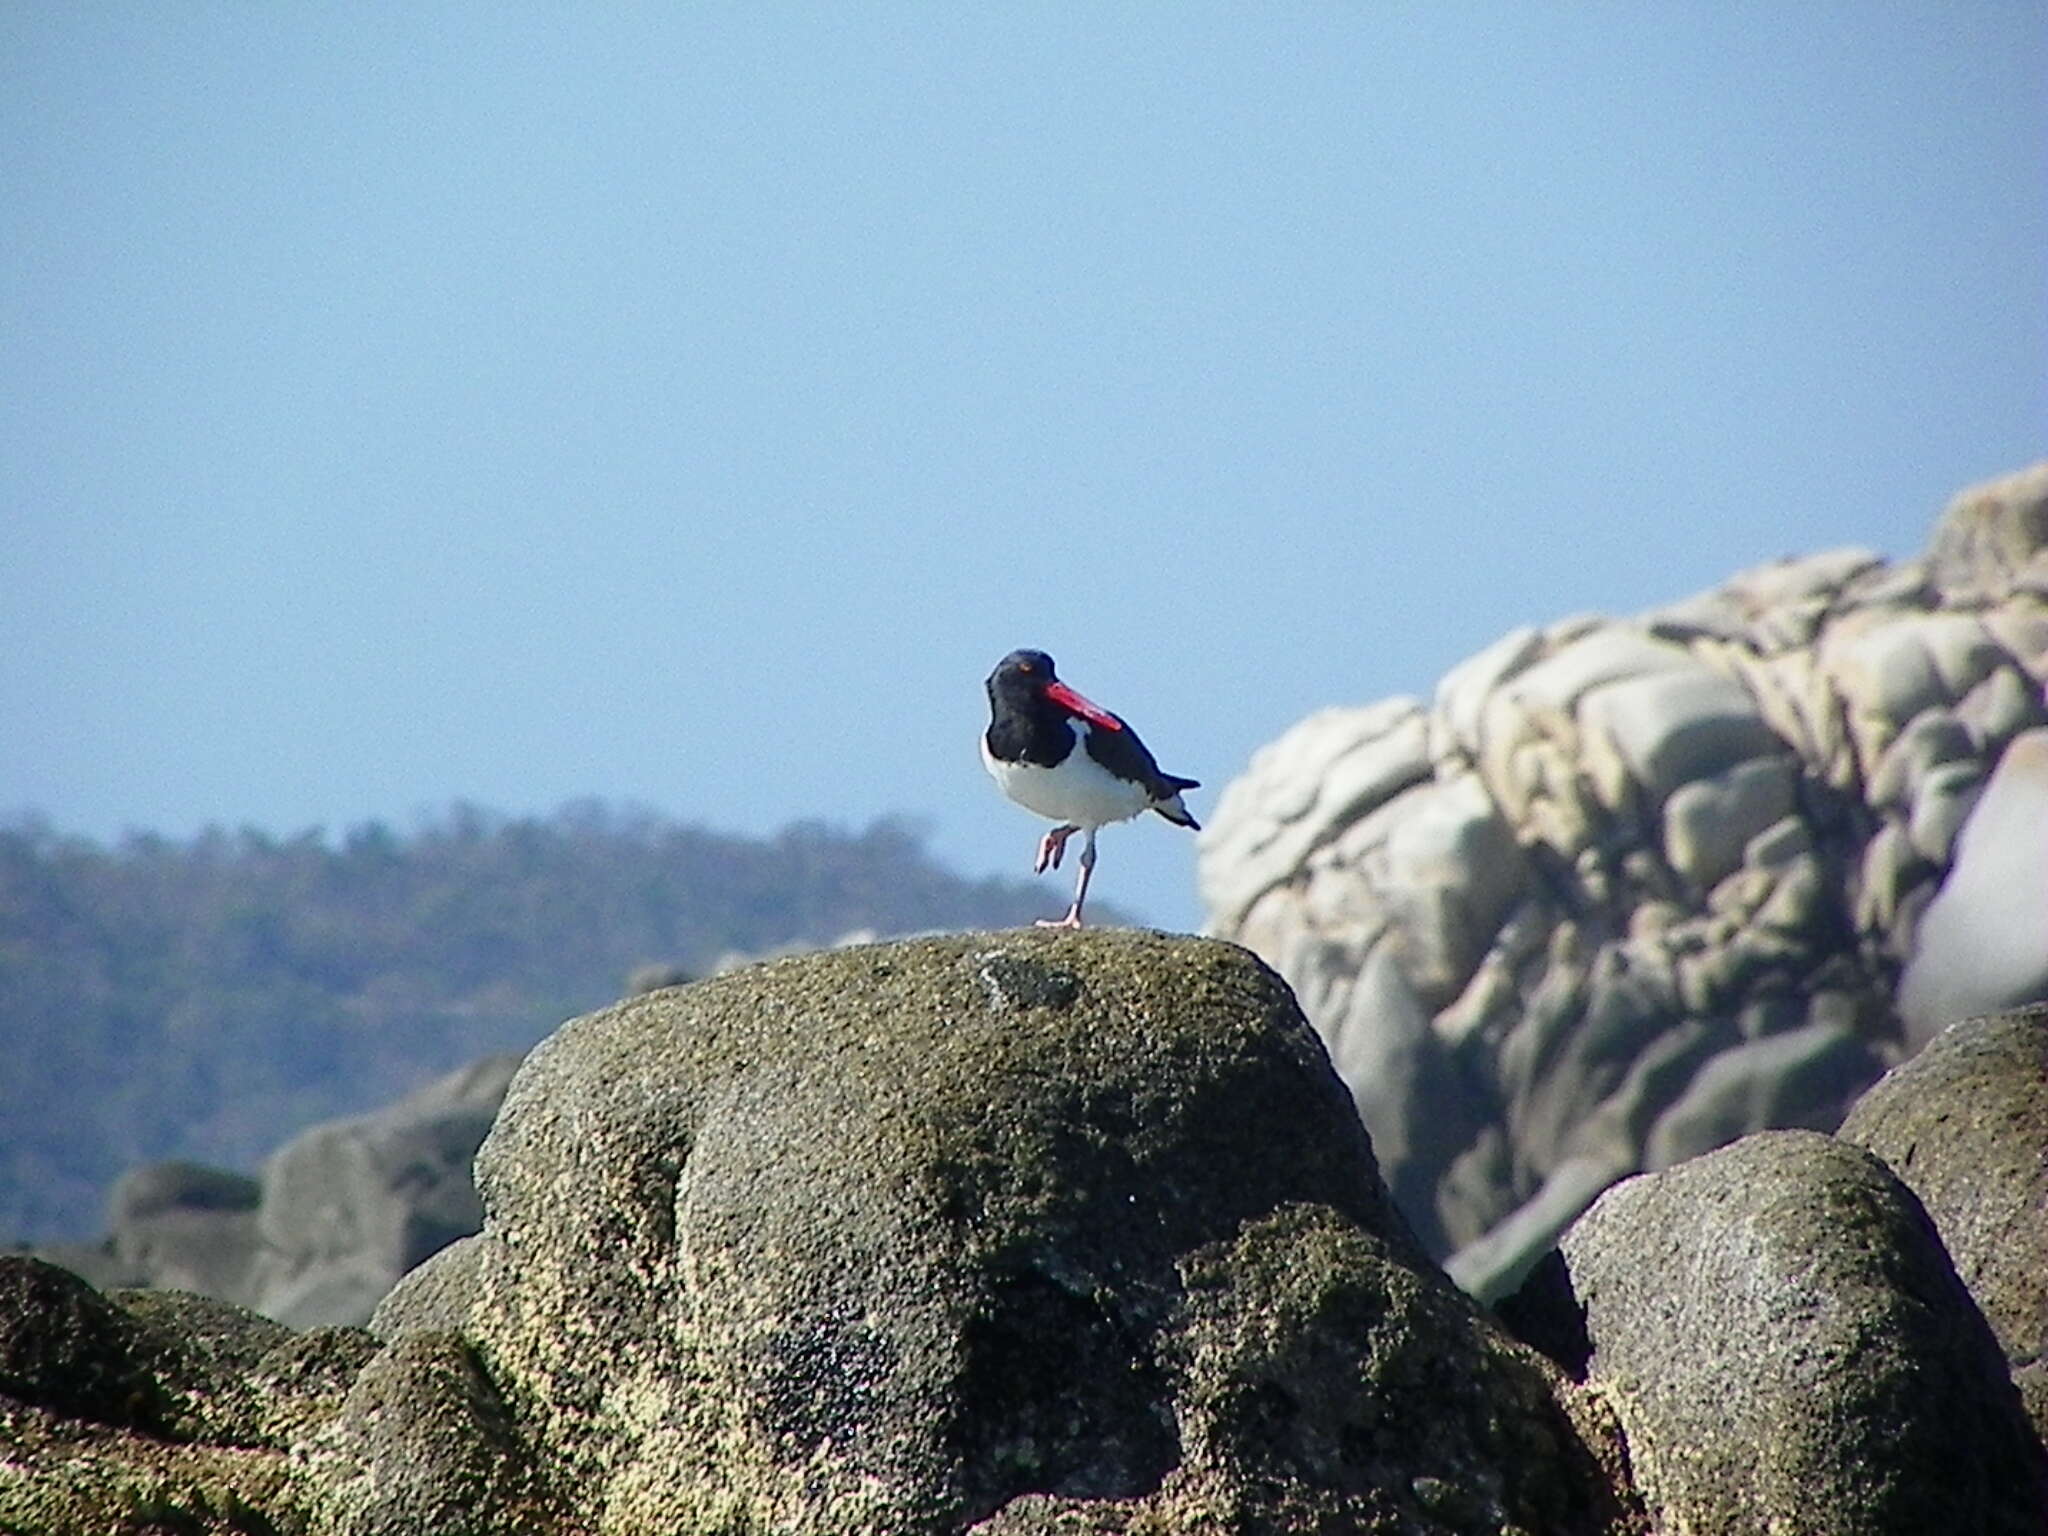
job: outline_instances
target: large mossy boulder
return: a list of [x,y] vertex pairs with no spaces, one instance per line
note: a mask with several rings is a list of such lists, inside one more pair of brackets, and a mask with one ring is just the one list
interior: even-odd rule
[[[529,1057],[477,1162],[486,1224],[400,1285],[372,1323],[386,1338],[468,1340],[550,1476],[548,1494],[569,1522],[615,1533],[1179,1530],[1593,1531],[1611,1514],[1607,1479],[1573,1423],[1561,1377],[1487,1325],[1426,1261],[1386,1198],[1349,1099],[1284,984],[1243,949],[1135,932],[1017,933],[927,940],[802,957],[631,1000],[568,1025]],[[449,1497],[478,1474],[451,1467]]]

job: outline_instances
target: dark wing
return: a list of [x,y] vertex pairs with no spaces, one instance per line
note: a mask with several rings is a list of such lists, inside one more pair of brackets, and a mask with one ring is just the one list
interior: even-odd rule
[[1152,754],[1126,722],[1115,732],[1094,727],[1086,730],[1086,749],[1090,757],[1114,775],[1140,784],[1152,800],[1167,800],[1180,790],[1198,787],[1198,781],[1162,773]]

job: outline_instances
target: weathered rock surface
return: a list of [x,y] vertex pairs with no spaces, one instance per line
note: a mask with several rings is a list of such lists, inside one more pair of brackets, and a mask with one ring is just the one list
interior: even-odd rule
[[1600,1482],[1546,1371],[1486,1327],[1430,1269],[1381,1192],[1364,1135],[1316,1040],[1278,980],[1233,946],[1107,932],[971,936],[808,956],[630,1002],[567,1026],[529,1058],[477,1163],[487,1224],[399,1287],[373,1324],[387,1338],[466,1337],[511,1402],[546,1405],[528,1424],[576,1520],[607,1530],[895,1531],[1160,1528],[1323,1529],[1593,1528]]
[[400,1276],[447,1243],[476,1230],[482,1218],[470,1166],[520,1059],[513,1054],[482,1058],[382,1109],[313,1126],[281,1147],[266,1163],[260,1180],[180,1161],[146,1165],[123,1176],[109,1200],[109,1235],[102,1242],[38,1249],[37,1255],[72,1269],[100,1287],[176,1289],[243,1305],[295,1327],[362,1325]]
[[301,1477],[295,1459],[334,1418],[354,1377],[377,1351],[375,1340],[359,1330],[319,1329],[300,1334],[243,1309],[182,1293],[118,1292],[104,1296],[68,1270],[25,1256],[0,1256],[0,1530],[25,1536],[125,1536],[129,1533],[304,1531],[315,1512],[314,1489]]
[[[384,1348],[300,1406],[286,1455],[230,1455],[251,1433],[230,1413],[166,1450],[153,1371],[184,1344],[139,1344],[137,1314],[47,1266],[49,1336],[25,1326],[27,1369],[0,1368],[0,1387],[34,1429],[0,1480],[0,1528],[52,1529],[50,1510],[81,1510],[77,1529],[141,1531],[159,1506],[200,1530],[567,1532],[1479,1531],[1628,1529],[1629,1496],[1613,1420],[1536,1355],[1501,1334],[1427,1262],[1385,1197],[1350,1102],[1284,985],[1242,949],[1145,933],[1015,933],[910,942],[803,957],[632,999],[563,1027],[523,1067],[479,1159],[484,1229],[440,1253],[389,1296],[375,1320]],[[69,1457],[87,1442],[108,1487],[154,1489],[101,1507],[78,1503]],[[83,1393],[55,1393],[48,1350],[113,1362]],[[245,1365],[303,1336],[236,1312],[259,1341],[232,1352]]]
[[1059,1533],[1714,1533],[1801,1490],[1788,1530],[2023,1531],[2040,1459],[1995,1344],[1912,1196],[1870,1155],[1818,1135],[1763,1140],[1609,1193],[1546,1272],[1557,1326],[1532,1329],[1586,1384],[1509,1338],[1427,1261],[1385,1192],[1349,1097],[1283,981],[1237,946],[1137,932],[1020,932],[901,942],[796,958],[630,999],[564,1026],[523,1065],[478,1160],[484,1225],[407,1276],[362,1330],[292,1330],[218,1301],[154,1292],[99,1294],[68,1272],[21,1257],[0,1263],[0,1531],[130,1536],[166,1531],[324,1536],[623,1536],[758,1532],[1050,1536]]
[[1612,1405],[1626,1430],[1632,1469],[1658,1528],[1704,1536],[1778,1530],[1812,1533],[2039,1532],[2048,1528],[2048,1461],[2010,1386],[1993,1335],[1957,1277],[1919,1201],[1872,1155],[1811,1131],[1762,1132],[1670,1171],[1630,1179],[1607,1191],[1565,1237],[1562,1255],[1591,1349],[1586,1382]]
[[297,1327],[326,1322],[362,1322],[400,1276],[448,1243],[475,1230],[482,1216],[470,1169],[475,1152],[490,1127],[520,1059],[500,1054],[459,1069],[380,1111],[313,1127],[273,1154],[264,1167],[264,1197],[256,1215],[261,1247],[254,1268],[253,1306]]
[[1896,1068],[1860,1099],[1842,1125],[1839,1135],[1882,1158],[1923,1203],[1963,1279],[1999,1341],[2032,1421],[2048,1440],[2048,1005],[1953,1024],[1910,1061]]
[[1921,922],[1917,944],[1900,981],[1899,1005],[1911,1038],[1924,1039],[1946,1022],[2048,997],[2048,948],[2041,914],[2048,911],[2048,730],[2034,729],[2015,737],[1999,760],[1958,839],[1953,865]]
[[[1202,843],[1201,880],[1212,932],[1253,947],[1293,984],[1371,1130],[1388,1184],[1425,1243],[1480,1295],[1503,1292],[1607,1183],[1639,1169],[1665,1167],[1765,1125],[1832,1128],[1859,1092],[1945,1020],[1902,1021],[1893,999],[1984,783],[2016,742],[2048,722],[2048,464],[1964,494],[1946,512],[1926,558],[1889,564],[1867,551],[1839,551],[1750,570],[1714,591],[1628,621],[1579,618],[1511,634],[1447,674],[1429,707],[1409,699],[1319,713],[1262,751],[1224,795]],[[2007,971],[2040,962],[2037,941]]]

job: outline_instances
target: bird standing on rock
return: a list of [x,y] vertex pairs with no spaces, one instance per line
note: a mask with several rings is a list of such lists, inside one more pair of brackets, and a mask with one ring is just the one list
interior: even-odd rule
[[1042,651],[1019,649],[1005,656],[986,680],[992,718],[981,742],[983,762],[1009,800],[1058,824],[1039,842],[1033,873],[1060,866],[1067,840],[1078,831],[1085,834],[1073,904],[1062,919],[1041,921],[1040,926],[1078,928],[1096,857],[1095,838],[1100,826],[1137,817],[1148,809],[1179,825],[1199,831],[1199,825],[1182,801],[1182,791],[1200,786],[1199,781],[1163,773],[1149,750],[1121,717],[1099,707],[1057,679],[1052,658]]

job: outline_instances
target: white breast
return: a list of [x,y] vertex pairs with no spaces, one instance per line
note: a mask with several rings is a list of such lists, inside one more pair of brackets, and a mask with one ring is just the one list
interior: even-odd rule
[[[1001,762],[989,754],[985,736],[982,741],[983,763],[1009,799],[1036,814],[1058,822],[1089,828],[1136,817],[1149,807],[1149,799],[1141,786],[1114,776],[1088,755],[1081,739],[1060,763],[1050,769],[1027,763],[1013,764]],[[1079,732],[1089,728],[1074,721],[1068,727]]]

